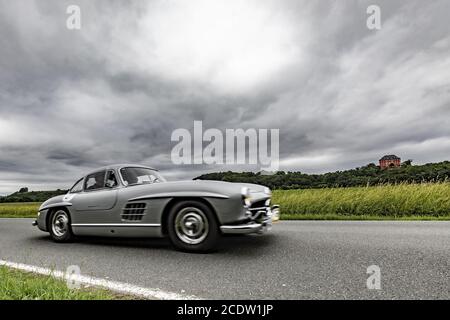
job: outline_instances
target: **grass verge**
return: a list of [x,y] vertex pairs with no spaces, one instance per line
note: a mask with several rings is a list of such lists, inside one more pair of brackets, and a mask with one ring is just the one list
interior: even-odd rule
[[8,268],[4,266],[0,266],[0,300],[105,300],[130,299],[132,298],[115,294],[107,290],[95,288],[73,289],[69,289],[64,281],[56,279],[50,276],[37,275],[35,274]]

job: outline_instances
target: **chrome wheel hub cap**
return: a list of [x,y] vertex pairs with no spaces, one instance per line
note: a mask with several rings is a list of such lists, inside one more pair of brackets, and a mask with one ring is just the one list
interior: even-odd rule
[[209,230],[209,226],[208,221],[204,213],[200,209],[193,207],[189,207],[181,210],[178,213],[175,220],[175,231],[179,239],[184,242],[188,244],[199,244],[205,239],[208,234]]
[[59,237],[63,236],[67,231],[69,222],[66,212],[62,211],[58,211],[54,216],[52,222],[52,230],[55,235]]

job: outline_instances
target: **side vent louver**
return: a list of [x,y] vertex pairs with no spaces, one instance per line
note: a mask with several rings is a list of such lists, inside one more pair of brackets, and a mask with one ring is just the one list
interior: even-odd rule
[[135,221],[142,220],[142,219],[146,212],[146,203],[128,203],[123,210],[123,212],[121,215],[123,220],[131,221]]

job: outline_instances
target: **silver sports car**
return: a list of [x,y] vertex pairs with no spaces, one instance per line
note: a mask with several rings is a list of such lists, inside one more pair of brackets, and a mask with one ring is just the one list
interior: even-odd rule
[[197,180],[191,181],[167,182],[158,171],[152,168],[139,165],[113,165],[96,170],[77,181],[67,194],[49,199],[40,206],[37,220],[32,224],[38,226],[40,230],[48,232],[55,241],[60,242],[70,241],[76,236],[153,237],[161,237],[168,236],[176,248],[187,251],[208,251],[214,248],[221,234],[233,234],[262,233],[271,228],[273,222],[279,219],[279,206],[271,206],[271,190],[261,185]]

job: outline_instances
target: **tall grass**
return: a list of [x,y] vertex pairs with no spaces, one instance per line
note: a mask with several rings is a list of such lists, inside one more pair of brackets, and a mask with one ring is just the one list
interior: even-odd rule
[[362,187],[294,190],[275,190],[273,194],[273,202],[281,206],[282,218],[298,218],[307,217],[311,219],[325,217],[343,218],[350,217],[354,218],[360,217],[399,218],[417,218],[421,217],[436,218],[450,218],[450,183],[403,184]]
[[0,217],[4,218],[9,217],[13,218],[16,217],[28,217],[33,218],[37,216],[38,209],[41,203],[35,202],[29,202],[27,203],[0,203]]
[[8,267],[0,266],[0,300],[101,300],[124,299],[130,299],[131,297],[120,296],[106,290],[94,288],[88,289],[69,289],[64,281],[47,276],[37,275],[7,268]]

